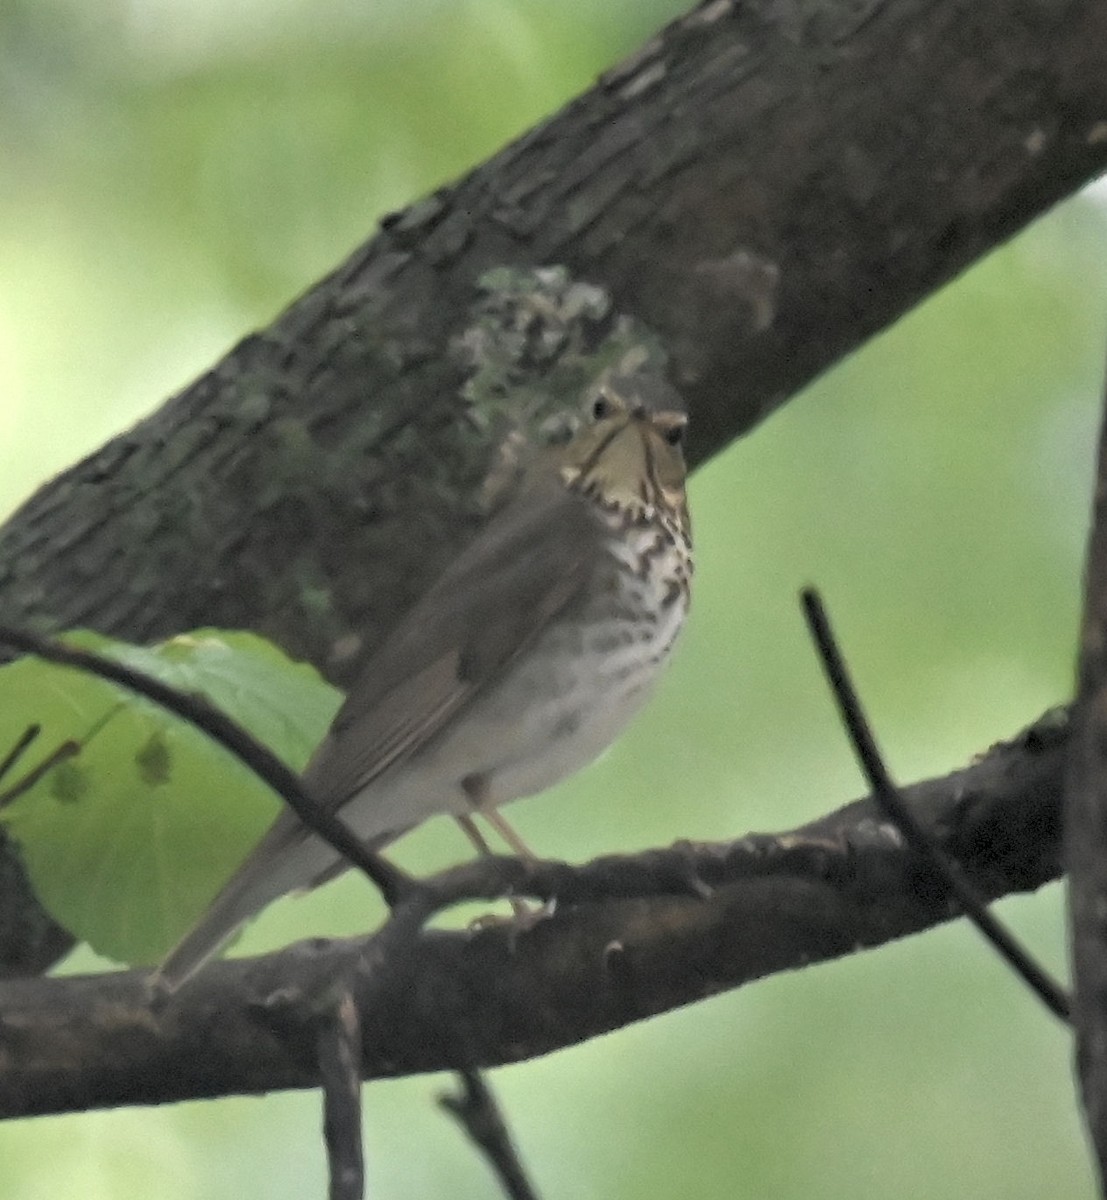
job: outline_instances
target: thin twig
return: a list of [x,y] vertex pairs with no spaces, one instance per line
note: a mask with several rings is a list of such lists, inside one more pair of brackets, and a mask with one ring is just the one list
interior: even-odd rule
[[39,764],[4,792],[0,793],[0,808],[7,806],[20,796],[26,793],[50,771],[61,763],[77,755],[81,749],[81,744],[73,740],[67,740],[61,744]]
[[460,1095],[444,1094],[439,1097],[439,1105],[454,1118],[486,1158],[510,1200],[537,1200],[537,1195],[526,1174],[496,1098],[478,1070],[465,1070],[458,1073],[463,1090]]
[[329,1172],[329,1200],[362,1200],[364,1193],[364,1166],[362,1144],[361,1073],[361,1039],[359,1014],[349,989],[343,991],[332,1017],[322,1023],[317,1043],[318,1063],[323,1094],[324,1116],[323,1125]]
[[41,733],[41,724],[31,724],[23,733],[0,764],[0,779],[5,776]]
[[408,876],[378,854],[368,851],[340,818],[316,803],[305,791],[298,775],[236,722],[199,695],[185,693],[147,675],[96,654],[66,646],[24,631],[0,627],[0,642],[45,660],[103,677],[147,698],[203,731],[229,751],[283,798],[302,823],[375,883],[387,903],[393,904],[409,887]]
[[954,896],[966,916],[1055,1016],[1067,1023],[1071,1015],[1070,999],[1062,987],[1045,971],[999,920],[990,913],[982,898],[955,861],[947,857],[904,802],[885,765],[833,633],[826,610],[816,589],[806,588],[800,594],[806,620],[860,764],[872,790],[874,801],[899,829],[909,847],[926,862]]

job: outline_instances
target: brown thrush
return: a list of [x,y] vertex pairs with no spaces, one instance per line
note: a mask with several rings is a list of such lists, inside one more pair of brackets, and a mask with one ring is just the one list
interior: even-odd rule
[[[473,815],[485,817],[519,854],[528,850],[495,810],[510,800],[539,793],[598,757],[643,705],[682,625],[688,605],[692,560],[682,443],[686,419],[669,388],[648,376],[631,374],[610,376],[589,394],[586,422],[565,445],[548,451],[525,474],[515,494],[459,555],[368,661],[303,777],[308,793],[343,818],[372,847],[381,848],[430,816],[450,812],[482,848]],[[163,987],[175,988],[226,942],[239,925],[275,898],[333,876],[343,862],[286,809],[158,971]]]

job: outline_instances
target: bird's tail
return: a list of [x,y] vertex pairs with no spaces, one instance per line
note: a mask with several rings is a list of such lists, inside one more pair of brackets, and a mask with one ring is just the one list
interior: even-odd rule
[[[243,924],[277,898],[289,892],[310,889],[329,881],[344,871],[349,863],[326,843],[308,831],[290,811],[285,810],[223,888],[196,924],[187,932],[148,979],[152,987],[164,993],[173,993],[223,948]],[[380,852],[412,827],[405,826],[397,830],[379,833],[364,840],[365,847],[372,852]]]
[[200,919],[174,947],[150,977],[150,983],[156,990],[171,993],[175,991],[224,947],[241,925],[263,907],[264,901],[260,904],[240,885],[237,874]]
[[333,869],[337,856],[331,848],[307,831],[291,813],[283,813],[228,881],[199,920],[182,938],[152,975],[150,981],[154,988],[170,993],[176,990],[229,942],[240,926],[274,900],[287,892],[310,886],[319,874]]

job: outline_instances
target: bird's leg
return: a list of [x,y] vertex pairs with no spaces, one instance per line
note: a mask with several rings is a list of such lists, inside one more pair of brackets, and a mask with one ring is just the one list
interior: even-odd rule
[[[485,776],[474,775],[462,780],[462,786],[474,812],[480,814],[519,858],[526,862],[535,862],[538,858],[512,827],[488,801]],[[481,856],[491,856],[494,852],[471,814],[455,814],[455,820]],[[547,913],[548,905],[541,906],[538,910],[533,910],[526,902],[516,898],[509,897],[515,920],[523,928],[527,928]]]
[[[464,778],[461,785],[473,812],[483,817],[517,856],[527,862],[537,862],[538,858],[490,801],[486,775],[474,774]],[[457,823],[481,855],[490,855],[494,852],[470,814],[456,815]]]
[[474,818],[468,814],[455,814],[455,819],[459,827],[481,856],[494,856],[494,851],[481,831]]
[[495,808],[481,809],[481,815],[518,857],[524,861],[532,863],[538,861],[538,857],[528,846],[505,818]]

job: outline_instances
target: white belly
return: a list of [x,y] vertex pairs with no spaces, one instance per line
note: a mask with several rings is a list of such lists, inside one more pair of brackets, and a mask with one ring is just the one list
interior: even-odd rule
[[611,613],[598,622],[585,616],[580,625],[553,625],[497,686],[472,701],[463,717],[412,760],[383,775],[348,805],[343,814],[363,837],[402,830],[437,813],[472,812],[472,798],[463,785],[466,778],[481,779],[484,805],[496,806],[543,791],[591,762],[613,743],[648,698],[685,618],[688,591],[661,604],[671,576],[664,561],[648,577],[628,579],[619,603],[624,609],[645,606],[658,614],[653,622],[628,621],[625,611]]

